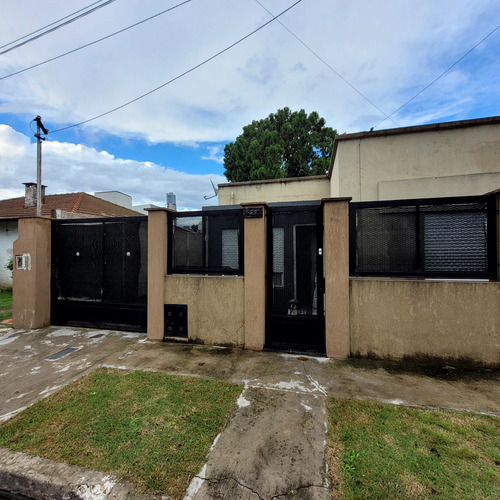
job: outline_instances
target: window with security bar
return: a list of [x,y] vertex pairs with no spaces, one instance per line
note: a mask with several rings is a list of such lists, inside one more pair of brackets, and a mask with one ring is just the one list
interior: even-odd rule
[[206,210],[194,212],[169,214],[169,272],[174,273],[243,275],[243,215],[242,208],[225,210]]
[[352,276],[408,276],[436,278],[473,278],[496,279],[496,230],[495,197],[489,196],[476,197],[451,198],[350,203],[350,271]]

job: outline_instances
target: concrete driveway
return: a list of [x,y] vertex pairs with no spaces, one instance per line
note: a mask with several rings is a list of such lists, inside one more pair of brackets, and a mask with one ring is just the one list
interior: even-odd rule
[[[50,327],[32,331],[13,330],[0,336],[0,422],[100,366],[163,372],[225,380],[244,384],[244,390],[223,431],[214,444],[200,473],[192,482],[186,494],[188,499],[263,499],[282,498],[329,499],[326,458],[326,396],[372,400],[402,405],[448,408],[500,415],[500,373],[494,370],[460,370],[448,366],[430,368],[398,363],[359,360],[339,361],[280,353],[258,352],[181,343],[150,343],[143,334],[73,328]],[[134,489],[108,476],[0,449],[0,483],[18,487],[18,492],[41,491],[42,485],[52,481],[52,495],[76,492],[83,498],[131,498]],[[31,490],[23,490],[24,486],[31,482]]]

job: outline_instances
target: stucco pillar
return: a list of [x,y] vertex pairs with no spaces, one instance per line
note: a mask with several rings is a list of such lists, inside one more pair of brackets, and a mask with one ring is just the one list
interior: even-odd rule
[[265,342],[266,308],[266,255],[267,251],[266,242],[266,203],[250,203],[242,205],[244,209],[244,262],[245,284],[245,337],[244,344],[246,349],[257,350],[263,350]]
[[13,327],[19,329],[37,329],[50,324],[50,299],[51,277],[51,220],[42,218],[18,219],[18,238],[13,245]]
[[164,307],[165,285],[165,277],[167,273],[168,229],[167,223],[169,210],[165,209],[148,209],[148,292],[147,315],[147,339],[153,341],[162,341],[164,336]]
[[349,205],[351,198],[323,199],[324,221],[324,252],[325,274],[325,294],[326,300],[325,313],[326,352],[328,357],[335,358],[348,358],[350,354],[349,294],[349,242],[348,227]]

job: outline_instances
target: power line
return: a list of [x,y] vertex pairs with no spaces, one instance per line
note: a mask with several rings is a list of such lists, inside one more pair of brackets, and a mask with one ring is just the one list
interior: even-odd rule
[[296,2],[268,21],[259,27],[225,48],[177,76],[155,88],[123,104],[96,116],[78,123],[52,131],[52,134],[79,126],[95,120],[102,117],[110,114],[134,103],[147,96],[152,94],[157,91],[203,66],[234,47],[261,30],[267,26],[300,3],[303,0],[297,0]]
[[[328,68],[364,99],[366,101],[386,117],[385,119],[390,119],[390,116],[388,115],[367,97],[352,84],[321,57],[308,45],[291,30],[285,25],[280,21],[278,19],[278,23],[285,29],[298,41],[310,52]],[[268,14],[273,15],[259,0],[255,0]],[[400,125],[391,119],[396,126]]]
[[105,0],[99,0],[95,2],[64,17],[53,22],[34,31],[12,41],[4,45],[0,46],[0,49],[6,47],[37,33],[64,20],[89,8],[95,5],[104,1]]
[[450,66],[420,91],[411,98],[390,114],[383,120],[377,123],[373,128],[377,127],[379,125],[384,121],[402,109],[419,96],[433,85],[464,59],[471,53],[481,44],[492,35],[499,29],[500,29],[500,25],[498,25],[482,39]]
[[0,55],[2,55],[31,42],[44,36],[76,21],[92,13],[101,8],[106,6],[115,1],[116,0],[108,0],[104,3],[100,4],[85,12],[54,27],[43,32],[13,46],[0,52]]
[[139,25],[155,18],[179,7],[185,4],[190,2],[192,0],[185,0],[185,1],[170,8],[164,10],[145,19],[101,38],[76,48],[64,53],[41,62],[17,71],[2,77],[0,77],[0,81],[6,79],[24,72],[30,70],[68,55],[105,40]]

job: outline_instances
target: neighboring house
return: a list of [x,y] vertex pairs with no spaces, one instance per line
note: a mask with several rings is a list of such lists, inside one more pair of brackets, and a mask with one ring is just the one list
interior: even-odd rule
[[[95,192],[94,196],[133,210],[143,215],[147,215],[147,210],[154,208],[161,208],[156,205],[152,204],[133,205],[131,196],[118,191],[106,191],[102,192]],[[166,195],[167,209],[176,210],[176,197],[174,193],[167,193]]]
[[[82,192],[50,195],[45,196],[42,190],[42,217],[61,219],[94,217],[122,217],[139,216],[140,214],[136,211]],[[0,285],[8,285],[12,284],[11,272],[5,268],[12,256],[13,243],[18,237],[18,219],[23,218],[36,217],[36,183],[25,183],[26,189],[25,197],[4,200],[0,200]]]
[[228,205],[252,202],[277,202],[315,200],[332,197],[351,197],[353,201],[368,201],[475,195],[481,195],[500,188],[500,117],[486,118],[339,135],[336,138],[328,176],[317,176],[297,178],[223,184],[219,185],[219,205]]
[[314,176],[292,178],[274,179],[258,181],[234,182],[222,184],[218,184],[218,201],[219,205],[237,205],[242,203],[261,202],[284,202],[307,201],[329,198],[331,189],[330,184],[330,176],[326,175]]

